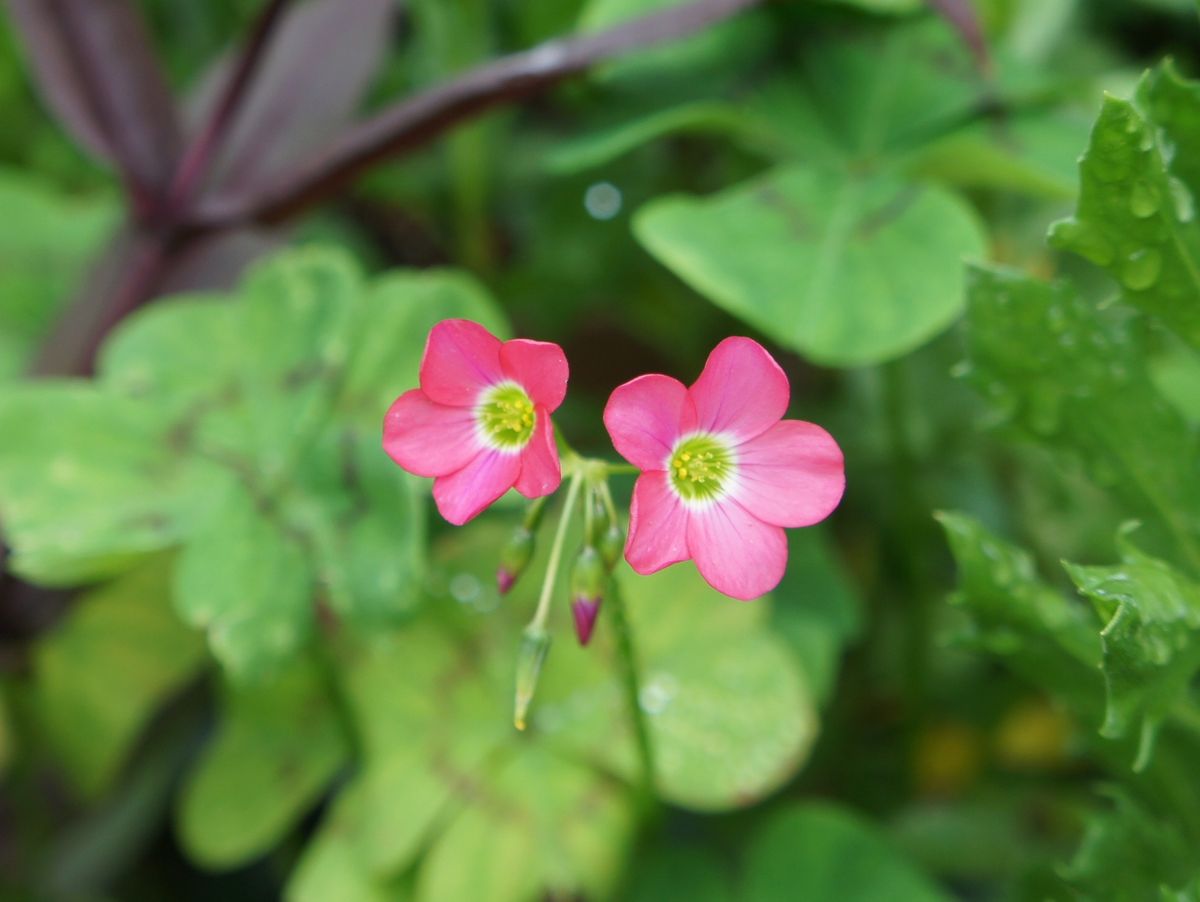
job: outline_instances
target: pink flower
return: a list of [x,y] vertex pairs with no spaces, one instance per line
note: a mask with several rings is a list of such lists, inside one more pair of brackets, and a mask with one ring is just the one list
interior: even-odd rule
[[405,392],[392,404],[384,420],[383,448],[396,463],[413,474],[434,478],[433,494],[440,514],[456,526],[470,521],[512,487],[529,499],[555,492],[561,481],[561,469],[550,414],[563,402],[569,370],[564,354],[557,344],[520,339],[502,342],[483,327],[469,320],[445,320],[435,325],[429,336],[420,368],[420,388]]
[[823,428],[807,422],[783,419],[791,393],[786,375],[763,347],[749,338],[733,337],[723,341],[712,351],[699,378],[690,388],[664,374],[643,375],[615,389],[604,411],[604,422],[618,452],[642,471],[634,487],[625,556],[635,571],[644,575],[692,558],[704,579],[718,591],[746,601],[772,590],[782,578],[788,561],[784,527],[810,526],[822,520],[838,505],[844,490],[844,461],[838,445]]

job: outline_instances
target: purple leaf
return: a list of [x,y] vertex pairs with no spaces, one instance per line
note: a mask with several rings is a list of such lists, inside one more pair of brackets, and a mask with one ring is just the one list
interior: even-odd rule
[[25,45],[37,87],[66,130],[91,153],[114,164],[136,192],[134,199],[144,204],[168,183],[182,144],[172,93],[154,55],[144,23],[131,0],[9,0],[12,16]]
[[[397,0],[313,0],[291,11],[277,25],[214,162],[208,184],[208,194],[241,194],[308,155],[353,118],[386,50]],[[208,121],[228,79],[233,77],[233,57],[229,54],[202,81],[190,106],[189,120],[197,124]]]

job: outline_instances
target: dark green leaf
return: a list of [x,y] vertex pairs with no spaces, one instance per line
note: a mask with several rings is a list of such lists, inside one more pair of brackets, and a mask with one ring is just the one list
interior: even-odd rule
[[1096,623],[1084,606],[1074,603],[1039,580],[1029,554],[996,538],[977,522],[961,514],[942,513],[937,516],[945,531],[959,571],[958,586],[951,600],[969,614],[971,631],[967,637],[1000,657],[1022,677],[1070,702],[1073,710],[1098,723],[1102,705],[1099,673],[1100,640]]
[[1176,710],[1191,703],[1190,685],[1200,666],[1200,587],[1168,564],[1144,554],[1130,542],[1126,531],[1118,540],[1123,564],[1115,566],[1086,566],[1067,564],[1067,571],[1081,592],[1091,599],[1105,624],[1102,634],[1102,664],[1109,702],[1102,733],[1116,739],[1138,730],[1140,738],[1136,770],[1147,765],[1159,725]]
[[998,411],[1042,442],[1081,461],[1098,484],[1119,494],[1136,513],[1150,518],[1189,561],[1200,564],[1196,522],[1184,512],[1200,509],[1200,476],[1191,463],[1200,451],[1195,433],[1156,392],[1145,369],[1144,354],[1130,319],[1121,309],[1098,313],[1067,284],[1047,284],[1003,271],[974,269],[969,292],[968,339],[969,376]]
[[780,810],[760,827],[750,846],[743,896],[747,902],[772,902],[799,899],[869,902],[885,898],[897,902],[942,902],[949,898],[900,855],[868,823],[842,809],[823,804],[811,804]]

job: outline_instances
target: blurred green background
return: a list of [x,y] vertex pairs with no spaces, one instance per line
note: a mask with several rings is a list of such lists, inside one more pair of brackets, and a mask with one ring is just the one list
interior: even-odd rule
[[[47,47],[11,16],[0,20],[0,454],[0,897],[17,899],[664,900],[1200,899],[1200,447],[1200,230],[1193,213],[1200,182],[1200,17],[1192,0],[777,0],[681,39],[627,54],[383,158],[301,210],[200,235],[134,203],[136,191],[45,102]],[[693,380],[721,337],[751,334],[778,357],[793,384],[790,415],[825,425],[846,451],[848,494],[829,522],[791,533],[789,574],[770,598],[742,605],[709,590],[688,563],[645,579],[618,568],[634,631],[656,764],[656,797],[644,799],[613,632],[603,612],[591,647],[575,645],[564,586],[550,618],[554,638],[527,733],[511,727],[515,655],[549,542],[511,595],[496,595],[494,566],[521,509],[509,499],[461,530],[435,517],[426,481],[404,475],[379,449],[383,410],[416,380],[425,335],[436,321],[457,316],[562,345],[571,364],[570,395],[555,420],[581,453],[615,459],[599,415],[613,386],[647,371]],[[365,117],[490,59],[564,35],[590,35],[674,3],[665,0],[414,0],[404,3],[293,3],[199,194],[201,206],[267,194]],[[191,139],[263,6],[258,0],[105,2],[142,15]],[[613,485],[624,508],[631,479]]]

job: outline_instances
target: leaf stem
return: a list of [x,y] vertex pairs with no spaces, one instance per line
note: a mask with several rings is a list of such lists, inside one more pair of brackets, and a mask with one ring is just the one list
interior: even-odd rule
[[640,787],[643,803],[649,805],[657,798],[653,749],[645,713],[641,705],[641,681],[633,638],[624,598],[617,580],[611,579],[608,589],[608,601],[612,614],[611,620],[616,636],[618,653],[621,665],[621,676],[624,687],[628,709],[639,756],[641,776]]

